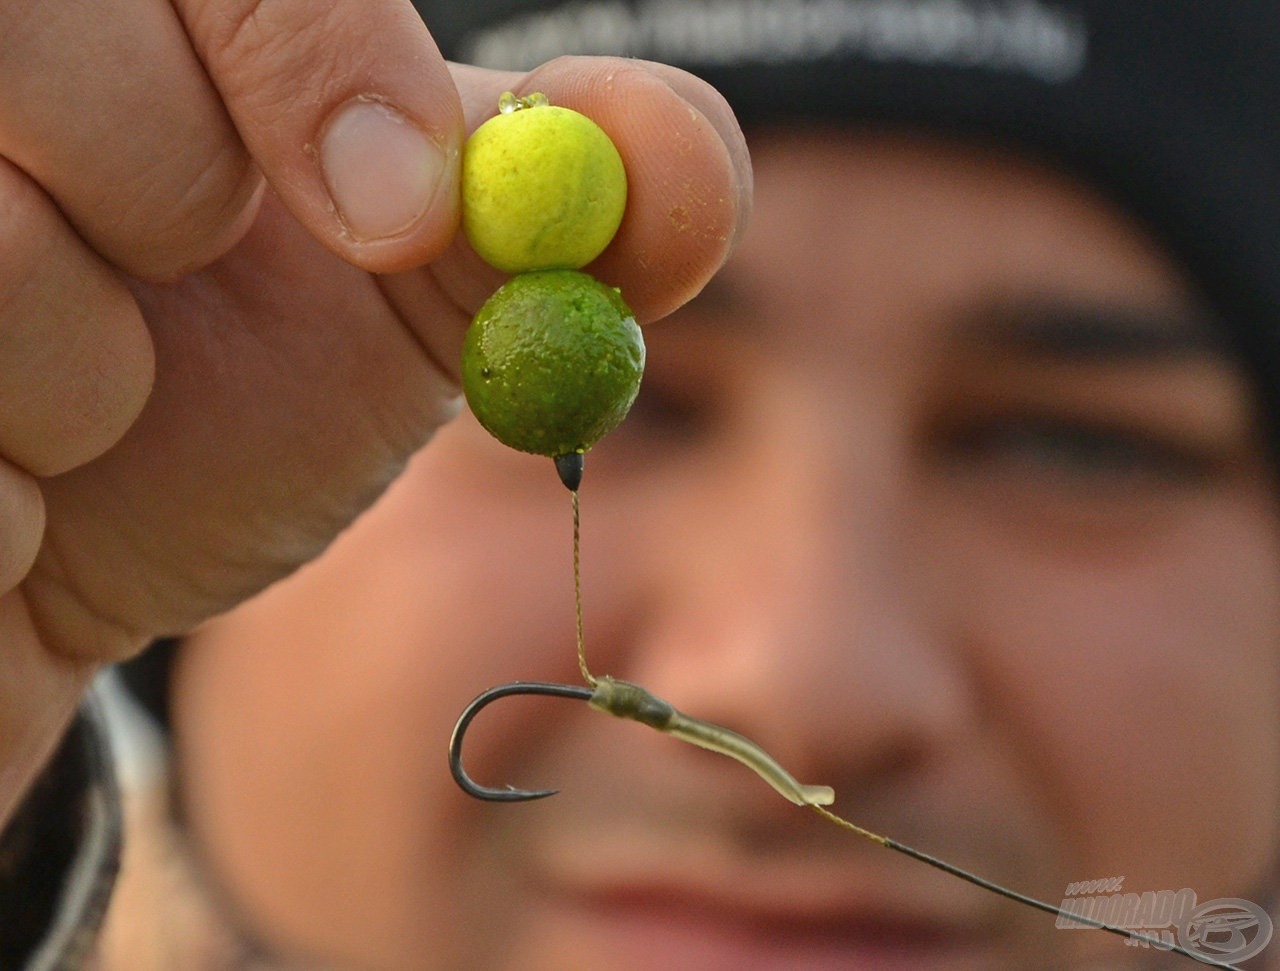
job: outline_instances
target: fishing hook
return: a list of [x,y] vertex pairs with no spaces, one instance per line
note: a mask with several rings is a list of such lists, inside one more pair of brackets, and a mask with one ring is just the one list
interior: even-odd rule
[[590,687],[543,682],[517,681],[496,686],[481,693],[466,706],[455,724],[449,746],[449,763],[451,772],[458,785],[469,795],[480,800],[509,802],[535,800],[556,794],[559,790],[523,790],[512,787],[494,788],[480,785],[470,778],[462,764],[462,746],[465,733],[472,720],[484,707],[501,698],[514,695],[535,695],[573,698],[589,701],[594,693]]
[[787,799],[797,805],[824,806],[834,802],[834,792],[830,787],[801,784],[755,742],[722,726],[686,715],[639,685],[605,676],[596,679],[592,687],[543,682],[512,682],[491,688],[477,696],[464,710],[457,722],[450,742],[449,763],[455,781],[468,794],[481,800],[510,802],[537,799],[555,794],[558,790],[524,790],[511,787],[496,788],[479,785],[469,777],[462,765],[462,744],[466,730],[477,713],[493,701],[512,695],[538,695],[570,698],[587,701],[592,708],[618,717],[636,721],[689,743],[730,757],[749,767]]

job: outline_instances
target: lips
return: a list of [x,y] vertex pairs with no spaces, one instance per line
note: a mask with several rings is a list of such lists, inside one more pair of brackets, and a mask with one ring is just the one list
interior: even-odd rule
[[616,832],[601,841],[533,848],[539,902],[531,922],[540,940],[586,942],[599,963],[581,965],[624,969],[785,969],[797,971],[878,971],[992,968],[993,921],[985,901],[977,901],[970,888],[956,888],[932,874],[904,876],[878,859],[868,865],[856,859],[880,852],[864,846],[834,865],[830,858],[800,860],[786,856],[746,859],[729,848],[699,843],[681,847],[666,837],[621,839]]
[[645,955],[645,962],[635,961],[636,967],[717,969],[782,968],[812,971],[871,969],[952,969],[963,966],[964,955],[973,956],[973,936],[925,923],[913,923],[877,915],[852,915],[826,921],[811,915],[789,915],[764,907],[734,908],[721,898],[672,893],[650,887],[620,887],[609,893],[566,898],[572,910],[565,916],[582,924],[581,939],[611,942],[616,954]]

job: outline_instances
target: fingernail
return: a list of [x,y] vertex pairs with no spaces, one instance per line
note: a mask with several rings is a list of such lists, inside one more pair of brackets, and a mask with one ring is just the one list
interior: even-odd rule
[[358,240],[374,240],[395,236],[408,230],[429,208],[445,166],[444,152],[426,133],[393,107],[372,99],[358,99],[338,109],[329,122],[322,137],[319,156],[322,173],[339,218],[350,234]]

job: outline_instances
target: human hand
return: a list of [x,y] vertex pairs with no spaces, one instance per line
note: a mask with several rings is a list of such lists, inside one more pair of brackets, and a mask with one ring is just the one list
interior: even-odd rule
[[632,195],[623,228],[591,272],[622,289],[641,319],[659,317],[692,296],[722,262],[744,217],[750,177],[740,134],[719,96],[687,75],[655,65],[603,59],[561,60],[523,77],[445,65],[409,3],[392,0],[346,5],[185,0],[157,7],[117,1],[80,4],[54,17],[47,5],[9,4],[0,13],[0,286],[0,590],[0,764],[10,768],[0,792],[0,817],[52,745],[94,667],[226,609],[314,556],[393,479],[407,457],[457,408],[456,364],[468,316],[499,282],[458,237],[457,164],[464,133],[492,112],[502,89],[539,90],[594,117],[616,142],[628,167]]

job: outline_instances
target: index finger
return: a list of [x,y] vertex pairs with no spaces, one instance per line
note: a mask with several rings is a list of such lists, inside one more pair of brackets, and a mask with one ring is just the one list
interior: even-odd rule
[[607,250],[588,269],[596,276],[619,287],[640,320],[663,317],[694,297],[724,262],[745,226],[751,206],[751,168],[744,138],[726,102],[710,85],[677,68],[640,61],[610,58],[560,58],[529,74],[523,88],[544,91],[552,101],[580,111],[595,120],[610,136],[624,159],[628,180],[628,205],[620,230]]

